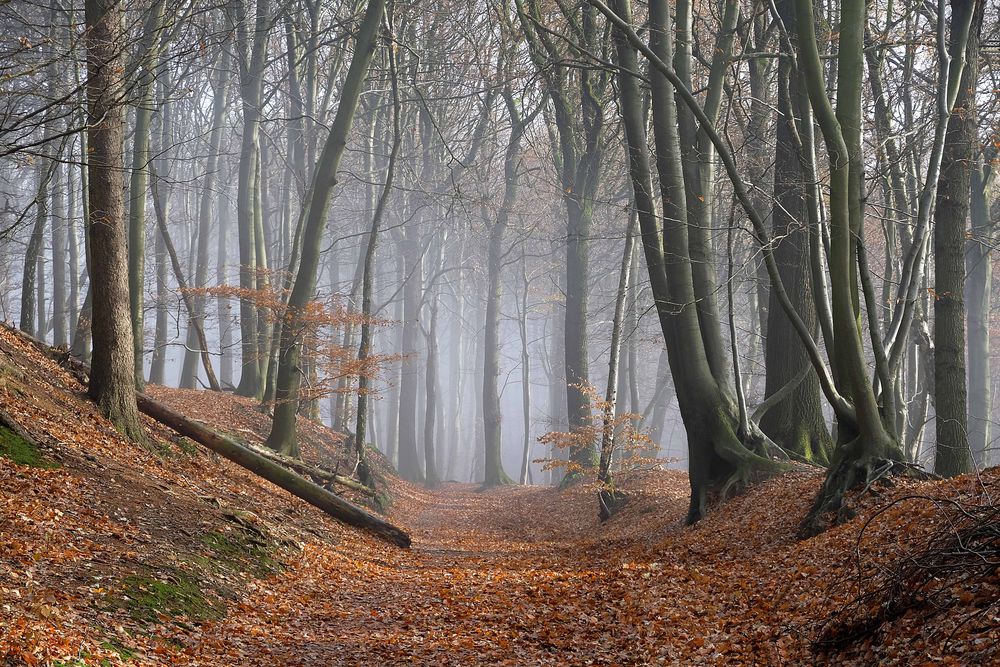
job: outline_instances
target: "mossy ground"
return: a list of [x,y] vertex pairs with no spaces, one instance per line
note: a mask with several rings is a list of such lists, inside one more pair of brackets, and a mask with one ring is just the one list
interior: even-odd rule
[[226,606],[204,583],[200,578],[180,570],[176,570],[166,575],[155,576],[133,575],[123,579],[121,589],[113,604],[126,609],[134,620],[145,623],[159,622],[164,616],[172,619],[186,619],[190,621],[199,622],[221,618],[225,614]]
[[216,568],[231,570],[249,570],[257,576],[266,576],[279,572],[282,566],[280,562],[274,558],[275,547],[270,541],[263,537],[247,531],[235,531],[227,533],[220,531],[214,531],[203,535],[200,539],[213,553],[212,557],[199,559],[204,563]]
[[59,464],[46,458],[35,445],[28,442],[6,427],[0,426],[0,457],[5,458],[16,464],[38,468],[49,469],[59,468]]

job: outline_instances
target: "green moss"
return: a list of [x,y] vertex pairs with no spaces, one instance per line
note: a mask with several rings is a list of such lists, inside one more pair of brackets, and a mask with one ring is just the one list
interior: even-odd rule
[[126,609],[134,620],[147,623],[155,622],[164,616],[174,619],[183,617],[193,621],[216,620],[225,614],[225,605],[220,601],[211,599],[204,594],[200,581],[194,577],[182,572],[175,572],[171,577],[162,579],[135,575],[123,579],[120,597],[115,606]]
[[229,533],[214,531],[201,536],[201,540],[212,552],[214,557],[210,559],[198,559],[216,569],[240,570],[245,567],[258,576],[266,576],[281,571],[281,564],[273,557],[274,547],[265,538],[247,531],[236,531]]
[[0,426],[0,456],[9,460],[16,464],[38,468],[49,469],[59,468],[59,464],[44,457],[37,447],[28,442],[6,427]]
[[188,438],[184,437],[179,437],[175,442],[175,443],[183,455],[188,456],[193,456],[197,454],[199,450],[197,444]]
[[115,640],[106,640],[99,645],[104,649],[115,653],[123,660],[131,660],[136,657],[136,653]]

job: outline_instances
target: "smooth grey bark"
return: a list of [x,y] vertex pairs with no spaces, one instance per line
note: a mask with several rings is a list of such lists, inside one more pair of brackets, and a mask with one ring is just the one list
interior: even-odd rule
[[149,166],[151,160],[150,143],[150,132],[154,103],[154,92],[161,40],[161,32],[165,15],[165,0],[155,0],[146,17],[139,47],[138,71],[136,75],[136,98],[129,186],[128,219],[128,257],[129,303],[134,351],[133,356],[135,366],[136,390],[142,392],[144,381],[144,358],[145,352],[144,309],[145,249],[146,226],[145,219]]
[[[395,45],[390,43],[387,56],[389,60],[392,95],[392,145],[386,166],[385,182],[374,210],[364,254],[361,293],[361,322],[358,360],[363,362],[370,356],[372,340],[372,297],[376,255],[381,226],[391,194],[396,170],[396,164],[402,140],[400,124],[400,105],[395,57],[392,51]],[[372,487],[372,481],[365,455],[366,432],[369,416],[369,399],[368,394],[369,376],[363,370],[358,379],[358,391],[355,439],[358,475],[362,483]]]
[[[237,198],[236,202],[239,257],[239,285],[242,290],[257,290],[257,267],[255,211],[259,154],[259,130],[261,115],[263,72],[266,63],[267,37],[271,26],[270,5],[269,0],[257,0],[255,16],[251,24],[249,0],[240,0],[235,7],[235,16],[230,17],[235,29],[239,74],[239,88],[242,102],[243,124],[238,170]],[[255,397],[263,390],[261,366],[267,360],[261,358],[258,343],[257,309],[252,299],[240,297],[241,375],[236,391],[240,396]]]
[[[512,480],[503,469],[502,458],[502,416],[498,383],[500,371],[500,309],[502,293],[502,275],[506,253],[504,235],[509,225],[511,212],[517,197],[521,160],[520,151],[526,125],[511,90],[507,88],[502,94],[511,124],[511,128],[504,154],[503,168],[504,178],[504,192],[495,219],[490,226],[488,235],[486,300],[484,330],[484,369],[482,394],[484,426],[484,488],[512,484]],[[586,336],[576,342],[586,348]],[[582,289],[586,291],[585,278]]]
[[528,314],[529,306],[528,299],[530,284],[527,272],[527,257],[522,252],[521,270],[522,288],[518,316],[518,327],[521,343],[521,356],[520,360],[521,370],[523,434],[521,466],[519,481],[521,485],[528,485],[531,477],[530,455],[531,439],[531,399],[530,376],[530,364],[528,330]]
[[[167,299],[168,291],[168,274],[164,234],[162,228],[155,236],[155,261],[156,287],[154,341],[149,378],[150,383],[161,385],[165,384],[168,325]],[[171,130],[171,111],[167,93],[170,88],[169,72],[165,72],[159,87],[162,91],[160,97],[160,135],[157,145],[158,158],[154,161],[158,166],[154,173],[152,164],[149,165],[154,204],[157,209],[157,218],[169,219],[171,192],[169,184],[169,161],[167,157],[172,145]],[[158,184],[156,178],[162,178],[168,183]]]
[[[605,14],[619,19],[613,31],[618,64],[623,68],[618,77],[621,113],[627,141],[633,197],[643,241],[646,264],[689,442],[689,476],[692,494],[687,522],[697,521],[704,515],[709,489],[721,483],[724,494],[733,483],[744,481],[754,472],[780,469],[772,461],[745,448],[739,439],[733,408],[711,370],[696,308],[677,307],[694,303],[694,274],[688,249],[688,217],[676,101],[666,74],[655,67],[650,73],[652,85],[652,110],[663,224],[660,228],[652,195],[652,177],[643,111],[637,81],[633,73],[638,71],[637,56],[625,30],[631,24],[631,8],[627,0],[616,0],[613,14],[610,9]],[[653,5],[650,9],[650,52],[662,63],[670,62],[673,48],[665,5]],[[665,259],[665,249],[670,248],[671,262]]]
[[980,156],[972,169],[970,210],[971,232],[965,251],[967,278],[965,289],[968,341],[969,443],[975,465],[981,469],[991,462],[988,453],[992,431],[992,374],[990,328],[990,318],[993,302],[992,241],[994,226],[988,207],[994,196],[995,170],[990,159]]
[[[778,115],[775,132],[773,203],[771,211],[772,238],[777,240],[772,250],[783,282],[787,286],[793,304],[814,336],[817,332],[817,319],[813,293],[806,194],[805,175],[796,141],[798,132],[794,110],[802,93],[798,74],[793,68],[788,47],[794,47],[795,38],[790,33],[789,40],[782,40],[781,48],[785,56],[777,64],[777,99]],[[822,410],[819,382],[808,355],[790,320],[781,307],[776,304],[768,307],[768,346],[765,356],[765,398],[772,396],[805,371],[806,376],[798,381],[797,389],[764,413],[759,424],[762,431],[783,447],[807,459],[827,463],[833,447]],[[792,0],[778,0],[778,13],[787,31],[794,32],[796,19]]]
[[[216,301],[220,348],[220,381],[223,386],[229,388],[235,388],[233,380],[233,356],[232,351],[233,345],[231,307],[229,297],[220,293]],[[218,225],[216,265],[216,281],[219,286],[226,285],[227,278],[228,236],[231,217],[229,203],[224,187],[216,202],[218,211]]]
[[615,440],[616,433],[615,422],[617,411],[618,380],[626,302],[628,298],[629,286],[638,217],[636,213],[630,213],[625,238],[625,245],[620,266],[618,286],[616,295],[609,355],[609,369],[602,413],[602,431],[599,466],[597,478],[598,484],[599,518],[603,521],[611,517],[624,501],[625,496],[615,489],[611,472],[611,464],[616,445]]
[[22,275],[19,329],[27,334],[41,338],[46,336],[36,315],[38,264],[41,254],[46,222],[49,214],[49,187],[56,163],[52,160],[46,164],[44,160],[38,163],[35,169],[37,185],[34,203],[36,211],[36,215],[25,254]]
[[[541,73],[552,110],[557,137],[553,147],[567,217],[564,349],[568,426],[571,431],[588,426],[590,415],[590,401],[580,388],[589,384],[589,360],[587,334],[588,314],[589,244],[595,202],[600,184],[600,169],[604,156],[604,93],[612,77],[605,71],[568,66],[559,42],[547,31],[539,28],[546,23],[537,0],[514,0],[535,66]],[[586,54],[602,51],[604,36],[597,22],[597,10],[589,3],[559,3],[564,18],[579,29],[575,35],[576,47]],[[574,463],[582,468],[593,467],[597,462],[596,442],[575,447],[570,456]],[[569,475],[563,483],[573,481],[578,475]]]
[[417,406],[419,371],[419,364],[416,359],[419,342],[419,317],[422,277],[422,255],[418,233],[412,226],[405,226],[400,249],[402,256],[404,270],[403,307],[401,353],[407,355],[402,362],[398,422],[398,469],[401,476],[409,481],[422,482],[423,478],[417,442]]
[[51,277],[52,295],[51,323],[53,344],[58,347],[68,345],[68,328],[67,259],[67,215],[65,193],[61,190],[65,180],[60,176],[64,169],[58,167],[54,180],[57,187],[52,190],[51,205],[51,222],[50,226],[51,240],[52,273]]
[[200,350],[202,363],[208,380],[209,386],[213,391],[221,391],[221,387],[215,375],[211,362],[207,340],[201,323],[194,316],[193,297],[190,293],[188,287],[178,255],[171,240],[167,223],[167,211],[165,206],[166,198],[160,196],[157,181],[157,176],[154,171],[153,178],[153,197],[156,219],[160,238],[166,252],[169,257],[174,276],[179,288],[181,299],[196,334],[196,342]]
[[358,33],[355,39],[355,47],[334,120],[327,140],[317,162],[302,238],[302,253],[294,285],[288,301],[288,311],[282,321],[277,375],[275,387],[275,411],[272,429],[267,441],[268,446],[285,454],[298,456],[298,444],[295,427],[301,369],[302,348],[300,338],[306,323],[301,319],[305,307],[314,296],[320,250],[330,198],[337,181],[337,171],[344,152],[359,100],[377,42],[377,33],[385,10],[385,0],[372,0],[367,7]]

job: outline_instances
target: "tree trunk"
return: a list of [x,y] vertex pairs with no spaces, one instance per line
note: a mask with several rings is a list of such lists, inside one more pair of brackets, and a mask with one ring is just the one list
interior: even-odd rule
[[[806,208],[805,178],[795,140],[797,130],[794,109],[800,96],[800,80],[787,56],[778,60],[778,114],[774,168],[774,205],[771,211],[772,238],[777,240],[773,252],[784,285],[788,286],[791,301],[814,336],[817,330],[816,309],[813,301]],[[827,463],[833,445],[823,416],[818,378],[800,338],[783,309],[776,305],[768,307],[765,398],[773,395],[806,371],[806,377],[798,381],[798,388],[765,412],[760,421],[760,429],[782,447],[807,459]],[[792,0],[778,0],[778,10],[786,29],[795,32],[795,15]],[[787,50],[782,39],[782,51]]]
[[[242,0],[237,6],[237,16],[232,18],[235,28],[238,51],[243,118],[243,129],[239,162],[236,206],[240,268],[239,273],[239,285],[242,290],[256,290],[257,280],[255,208],[257,187],[257,164],[260,158],[259,143],[260,108],[262,97],[263,72],[266,62],[267,34],[271,25],[269,0],[256,0],[256,17],[252,24],[253,39],[251,46],[249,0]],[[241,364],[241,377],[236,392],[240,396],[255,397],[262,390],[260,365],[267,360],[260,357],[256,306],[249,298],[240,298]]]
[[[934,356],[936,435],[935,472],[945,477],[969,472],[972,463],[968,433],[967,390],[965,360],[965,243],[970,204],[972,163],[978,144],[976,102],[976,89],[979,70],[979,36],[984,4],[979,0],[951,0],[953,23],[950,40],[950,50],[963,49],[966,62],[947,131],[938,185],[933,242],[935,274],[933,291],[934,303]],[[963,11],[973,11],[974,19],[965,45],[958,41],[961,37],[954,24]],[[977,365],[987,360],[976,360]]]
[[151,160],[150,143],[150,130],[154,104],[154,89],[159,58],[160,31],[164,20],[165,0],[156,0],[151,7],[144,23],[143,34],[139,47],[140,51],[139,68],[136,84],[137,90],[132,159],[130,170],[128,224],[128,263],[129,305],[133,340],[136,390],[142,391],[144,382],[144,356],[145,352],[144,327],[145,238],[146,234],[145,216],[149,166]]
[[604,521],[611,517],[624,501],[624,495],[615,489],[611,473],[611,462],[616,446],[615,439],[618,383],[624,318],[629,286],[637,218],[633,212],[629,217],[616,297],[609,356],[609,369],[602,415],[602,434],[600,450],[600,461],[597,479],[599,484],[598,494],[600,519]]
[[[212,122],[205,171],[202,181],[202,190],[199,208],[199,225],[195,277],[193,287],[197,289],[204,289],[207,285],[209,265],[209,245],[212,223],[212,205],[215,194],[216,173],[219,167],[219,159],[231,64],[228,48],[222,48],[223,53],[213,93]],[[200,355],[194,323],[196,321],[204,328],[206,298],[204,294],[196,293],[193,298],[194,313],[187,329],[186,346],[181,373],[180,388],[196,388],[198,376],[197,366]],[[220,244],[225,244],[224,239],[220,239]]]
[[971,236],[966,247],[967,278],[965,296],[967,302],[969,413],[969,442],[975,464],[980,470],[989,464],[987,451],[990,446],[992,402],[991,382],[992,372],[990,334],[990,314],[992,310],[992,257],[990,240],[994,229],[988,206],[993,199],[994,167],[981,156],[972,172],[971,215]]
[[310,200],[302,237],[302,254],[293,288],[288,301],[288,312],[282,322],[280,339],[279,360],[275,389],[275,410],[273,426],[267,441],[269,447],[285,454],[297,456],[298,448],[295,426],[301,370],[301,344],[299,339],[305,325],[301,315],[314,296],[321,244],[326,223],[326,215],[332,191],[337,182],[337,170],[345,149],[357,106],[377,42],[377,33],[385,9],[385,0],[372,0],[367,8],[355,41],[355,49],[329,136],[316,165]]
[[124,93],[123,71],[125,46],[124,6],[115,0],[86,0],[85,8],[87,30],[88,162],[89,210],[88,229],[91,252],[91,284],[100,287],[93,290],[92,338],[93,342],[93,372],[90,377],[89,394],[102,414],[123,434],[137,440],[144,438],[135,397],[134,353],[128,307],[129,301],[124,200],[121,181],[124,165],[122,150],[124,135],[124,118],[120,101]]
[[[391,197],[397,159],[402,139],[399,114],[400,105],[395,61],[395,57],[390,48],[388,55],[392,90],[393,139],[386,169],[385,183],[372,215],[372,219],[363,261],[363,268],[361,292],[361,314],[362,318],[358,358],[362,362],[369,357],[372,337],[372,297],[376,255],[381,225],[389,201]],[[368,393],[369,375],[363,370],[358,379],[358,394],[355,439],[359,479],[365,484],[371,487],[372,481],[365,455],[366,432],[369,416],[369,402]]]
[[420,246],[416,230],[408,225],[404,230],[402,249],[405,280],[403,291],[402,354],[407,355],[402,361],[400,389],[398,452],[398,469],[401,476],[409,481],[420,482],[423,478],[417,444],[417,404],[419,365],[416,359],[419,336],[419,305],[422,279]]
[[22,276],[19,329],[24,332],[44,339],[46,332],[42,330],[37,318],[36,306],[37,278],[38,273],[37,266],[41,254],[46,221],[49,213],[49,186],[56,163],[52,161],[47,163],[43,160],[38,163],[35,170],[37,177],[37,187],[35,199],[36,216],[25,254]]

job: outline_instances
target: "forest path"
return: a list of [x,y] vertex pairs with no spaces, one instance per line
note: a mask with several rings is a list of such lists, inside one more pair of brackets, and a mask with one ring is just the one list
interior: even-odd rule
[[[596,519],[596,502],[590,489],[562,493],[539,487],[513,487],[480,492],[475,485],[447,484],[432,491],[406,486],[398,493],[391,517],[412,533],[413,549],[400,551],[369,541],[327,549],[308,544],[302,558],[267,583],[267,592],[251,590],[225,621],[208,630],[190,655],[196,664],[208,664],[207,656],[220,650],[234,664],[285,665],[442,665],[639,664],[634,644],[626,641],[637,625],[622,626],[625,579],[613,575],[623,565],[613,554],[613,542],[604,543]],[[684,509],[682,496],[674,509],[679,521]]]

